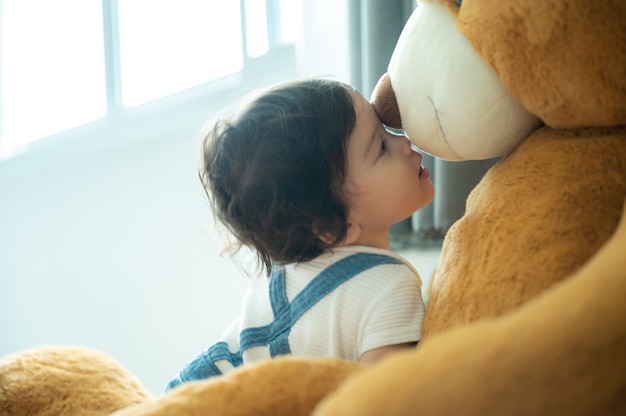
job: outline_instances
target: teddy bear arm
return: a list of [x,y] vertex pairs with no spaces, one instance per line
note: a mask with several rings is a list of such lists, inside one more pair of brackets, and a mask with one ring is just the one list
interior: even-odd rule
[[215,414],[223,416],[249,415],[286,416],[310,415],[316,405],[346,380],[369,367],[358,363],[331,358],[320,359],[286,356],[272,360],[244,366],[223,376],[183,384],[173,389],[155,401],[149,401],[120,411],[110,416],[139,416],[196,415]]

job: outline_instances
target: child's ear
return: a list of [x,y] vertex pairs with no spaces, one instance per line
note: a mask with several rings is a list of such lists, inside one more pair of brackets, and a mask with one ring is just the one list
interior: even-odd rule
[[335,238],[336,237],[332,234],[333,233],[320,231],[319,227],[315,226],[314,225],[313,230],[313,231],[318,238],[322,241],[330,246],[332,246],[336,245]]
[[[345,239],[338,244],[341,245],[350,245],[355,243],[359,239],[361,234],[361,230],[360,226],[348,223],[348,227]],[[319,239],[329,245],[336,245],[334,236],[328,233],[322,233],[315,231],[315,232]]]

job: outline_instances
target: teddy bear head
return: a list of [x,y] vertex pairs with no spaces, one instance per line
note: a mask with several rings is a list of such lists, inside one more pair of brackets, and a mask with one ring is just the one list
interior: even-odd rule
[[421,1],[402,31],[388,67],[372,94],[372,103],[382,121],[389,126],[403,129],[414,144],[429,154],[448,160],[486,159],[507,154],[531,133],[543,124],[553,128],[572,128],[622,125],[626,123],[626,22],[626,2],[611,0],[600,2],[548,0],[535,0],[507,3],[505,8],[496,0],[481,1],[463,0]]

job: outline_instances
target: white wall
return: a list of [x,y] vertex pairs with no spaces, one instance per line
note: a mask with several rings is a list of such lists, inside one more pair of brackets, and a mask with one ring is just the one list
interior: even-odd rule
[[[220,257],[219,248],[212,239],[212,218],[197,177],[200,115],[211,113],[208,106],[197,110],[195,116],[168,115],[172,119],[93,136],[90,131],[71,139],[61,138],[41,143],[41,148],[0,162],[0,357],[43,344],[83,345],[99,349],[113,356],[135,374],[153,393],[158,394],[181,366],[217,339],[227,324],[237,316],[247,279],[231,261]],[[298,64],[275,72],[273,77],[327,75],[349,82],[347,7],[343,2],[323,1],[305,2],[304,15],[316,17],[304,26],[306,41],[297,47]],[[216,108],[227,103],[219,102],[210,104]],[[259,84],[273,80],[265,76]]]
[[30,171],[0,170],[0,356],[41,344],[66,344],[91,346],[106,351],[121,361],[153,391],[159,392],[181,364],[219,336],[223,327],[237,314],[246,280],[229,261],[221,258],[211,239],[212,221],[196,175],[197,145],[191,129],[177,137],[157,138],[151,143]]

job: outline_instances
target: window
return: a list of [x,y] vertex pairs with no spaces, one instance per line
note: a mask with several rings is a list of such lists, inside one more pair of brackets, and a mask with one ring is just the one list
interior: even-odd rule
[[293,24],[298,2],[293,0],[56,0],[0,0],[0,150],[5,154],[13,149],[36,140],[104,119],[121,118],[131,109],[212,83],[218,83],[224,78],[254,67],[256,59],[267,55],[297,37],[297,29]]
[[[126,106],[134,106],[240,71],[243,65],[240,1],[154,0],[120,0],[118,4],[122,100]],[[254,34],[260,38],[267,38],[266,32]]]
[[52,2],[31,0],[3,0],[2,5],[0,27],[2,31],[0,48],[1,60],[0,74],[2,99],[1,104],[2,146],[13,147],[100,118],[106,111],[102,20],[99,2],[91,0],[65,0]]

